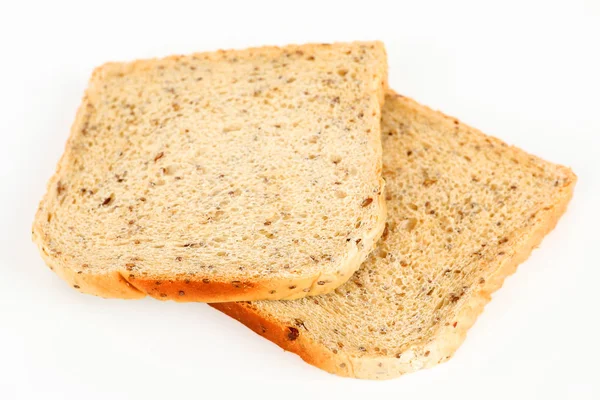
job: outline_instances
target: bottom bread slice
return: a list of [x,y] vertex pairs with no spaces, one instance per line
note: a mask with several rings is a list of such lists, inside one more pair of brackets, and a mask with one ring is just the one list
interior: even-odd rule
[[261,301],[213,304],[212,306],[238,320],[260,335],[299,355],[307,362],[332,373],[357,378],[384,379],[436,365],[449,359],[461,343],[491,295],[554,227],[570,200],[576,180],[571,170],[535,157],[395,93],[388,93],[382,116],[382,135],[388,216],[386,227],[376,249],[349,281],[329,294],[292,301]]

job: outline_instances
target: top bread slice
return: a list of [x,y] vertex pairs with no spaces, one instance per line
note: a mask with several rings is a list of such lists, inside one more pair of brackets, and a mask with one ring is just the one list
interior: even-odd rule
[[571,197],[576,178],[570,169],[544,161],[408,99],[389,93],[383,110],[382,129],[388,217],[386,229],[375,251],[348,282],[330,294],[293,301],[234,303],[225,303],[213,305],[289,351],[297,353],[306,361],[327,371],[344,376],[374,379],[390,378],[446,361],[462,342],[467,331],[490,298],[490,294],[501,286],[505,277],[513,272],[555,225]]
[[105,297],[136,298],[148,295],[165,300],[212,302],[265,299],[290,299],[330,292],[348,279],[369,254],[384,228],[386,214],[381,165],[380,116],[388,77],[384,46],[379,41],[347,44],[323,44],[222,51],[124,63],[109,63],[94,71],[63,154],[34,220],[33,237],[49,267],[80,291]]

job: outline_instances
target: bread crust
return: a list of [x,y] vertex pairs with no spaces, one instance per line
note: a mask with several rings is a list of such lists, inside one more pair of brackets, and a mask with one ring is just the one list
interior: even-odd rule
[[[211,306],[239,321],[257,333],[273,342],[285,350],[296,353],[306,362],[326,371],[340,376],[364,379],[389,379],[422,369],[432,367],[448,360],[465,339],[468,329],[473,325],[485,306],[491,299],[491,294],[502,286],[504,279],[515,272],[519,264],[525,261],[542,240],[556,225],[559,218],[565,211],[572,196],[577,177],[569,168],[559,167],[567,178],[565,186],[560,189],[553,206],[537,211],[536,217],[538,221],[534,229],[515,233],[516,239],[510,252],[498,262],[496,269],[479,289],[468,294],[468,297],[453,319],[457,323],[446,326],[440,326],[434,336],[422,342],[406,344],[406,348],[401,354],[375,357],[350,355],[341,350],[332,350],[313,340],[300,329],[297,329],[298,335],[292,341],[288,334],[290,328],[258,311],[248,302],[215,304]],[[436,113],[431,109],[422,107],[412,100],[404,99],[411,106],[425,109],[427,113]]]

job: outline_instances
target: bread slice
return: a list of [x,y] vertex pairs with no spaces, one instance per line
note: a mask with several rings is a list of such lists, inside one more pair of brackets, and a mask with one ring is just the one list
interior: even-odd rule
[[385,231],[376,249],[350,280],[330,294],[293,301],[222,303],[214,306],[285,349],[299,354],[305,361],[332,373],[356,378],[385,379],[435,365],[450,359],[492,294],[553,228],[571,197],[576,177],[569,169],[539,159],[404,97],[389,93],[383,110],[382,127],[387,205],[389,213]]
[[124,63],[109,63],[94,71],[62,157],[35,218],[32,235],[49,267],[79,291],[106,297],[137,298],[148,295],[165,300],[213,302],[264,299],[290,299],[329,292],[347,280],[364,260],[384,229],[386,215],[381,166],[380,118],[387,80],[385,47],[379,42],[343,44],[323,44],[222,51]]

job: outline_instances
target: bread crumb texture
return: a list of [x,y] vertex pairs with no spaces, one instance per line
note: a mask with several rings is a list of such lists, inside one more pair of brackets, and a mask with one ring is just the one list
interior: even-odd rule
[[569,169],[542,160],[465,125],[455,119],[433,111],[407,98],[389,92],[383,109],[382,134],[388,215],[385,230],[375,250],[352,278],[332,293],[294,301],[235,303],[213,305],[288,350],[298,353],[305,361],[332,373],[359,378],[384,379],[436,365],[449,359],[462,341],[490,296],[542,240],[543,236],[554,227],[571,197],[576,178]]
[[330,292],[348,279],[369,254],[384,228],[386,212],[383,190],[380,125],[381,109],[387,84],[386,52],[380,42],[355,43],[253,48],[103,65],[94,71],[61,160],[38,209],[33,226],[33,238],[48,266],[79,291],[107,297],[136,298],[148,295],[165,300],[214,302],[265,299],[290,299]]

